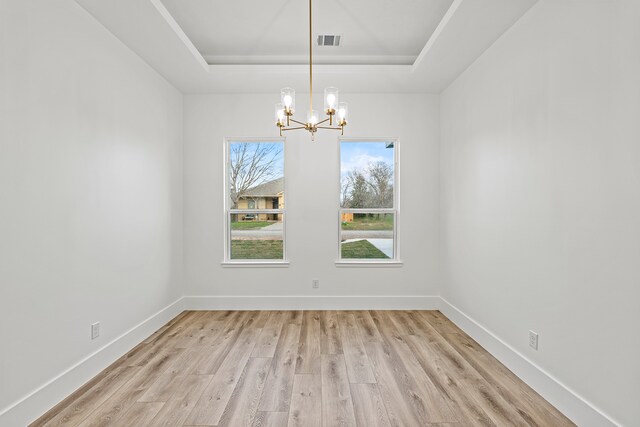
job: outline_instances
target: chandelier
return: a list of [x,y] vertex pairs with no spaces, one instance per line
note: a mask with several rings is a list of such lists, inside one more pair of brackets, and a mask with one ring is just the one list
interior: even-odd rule
[[[324,90],[324,112],[328,117],[319,122],[319,116],[317,111],[313,109],[313,99],[312,95],[313,85],[312,29],[312,0],[309,0],[309,109],[306,122],[299,121],[292,118],[295,111],[295,90],[289,87],[281,89],[281,102],[276,104],[275,111],[276,125],[278,126],[281,136],[283,131],[297,130],[304,129],[310,132],[312,141],[314,140],[316,132],[320,129],[338,130],[344,135],[344,128],[347,124],[348,106],[346,102],[339,102],[339,92],[337,88],[333,87],[329,87]],[[291,122],[300,126],[291,127]],[[328,122],[328,125],[321,126]]]

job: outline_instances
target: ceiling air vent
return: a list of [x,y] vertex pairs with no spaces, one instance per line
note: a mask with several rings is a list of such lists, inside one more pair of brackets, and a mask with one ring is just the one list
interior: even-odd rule
[[339,35],[318,35],[317,40],[317,45],[320,46],[336,46],[336,47],[340,45],[341,36]]

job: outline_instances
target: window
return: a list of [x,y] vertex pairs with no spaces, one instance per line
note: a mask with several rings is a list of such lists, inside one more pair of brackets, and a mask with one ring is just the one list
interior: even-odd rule
[[283,262],[286,258],[285,253],[284,164],[284,140],[267,139],[257,140],[227,140],[225,146],[225,206],[226,224],[225,262],[240,264],[250,262]]
[[340,144],[340,175],[341,185],[339,217],[340,224],[339,251],[339,261],[350,262],[389,262],[398,260],[397,228],[398,218],[398,184],[397,140],[349,140],[341,139]]

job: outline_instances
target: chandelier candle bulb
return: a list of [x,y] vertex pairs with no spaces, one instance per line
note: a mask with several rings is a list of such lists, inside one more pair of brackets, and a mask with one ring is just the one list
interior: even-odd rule
[[277,103],[275,106],[275,114],[276,124],[280,127],[284,126],[285,111],[282,103]]
[[346,102],[342,102],[338,104],[337,114],[338,118],[338,126],[342,126],[346,125],[347,121],[348,111],[348,105]]
[[314,126],[318,124],[318,114],[316,110],[311,110],[310,112],[309,110],[307,122],[309,125]]
[[327,103],[328,107],[327,108],[328,110],[332,110],[334,108],[335,96],[336,95],[330,94],[327,97]]
[[329,87],[324,90],[324,102],[325,100],[324,106],[325,112],[330,115],[335,113],[335,110],[338,104],[339,96],[339,92],[338,88],[333,87]]
[[285,111],[288,115],[292,115],[295,109],[295,90],[288,87],[281,90],[281,103],[283,104]]

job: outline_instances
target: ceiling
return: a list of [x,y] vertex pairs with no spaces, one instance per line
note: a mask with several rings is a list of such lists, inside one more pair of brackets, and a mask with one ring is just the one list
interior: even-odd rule
[[[291,86],[302,92],[308,87],[308,2],[304,0],[237,0],[224,2],[220,0],[75,0],[125,44],[183,93],[279,93],[280,87]],[[337,86],[344,92],[440,93],[526,12],[538,0],[314,0],[314,34],[337,33],[343,37],[340,47],[314,47],[314,87]]]
[[[163,4],[196,48],[209,64],[308,64],[308,0],[284,0],[260,1],[242,0],[224,3],[214,0],[162,0]],[[313,8],[314,59],[316,63],[329,64],[412,64],[452,4],[454,0],[408,0],[395,2],[387,0],[314,0]],[[317,34],[337,34],[341,36],[341,45],[337,47],[316,47],[315,42]]]

